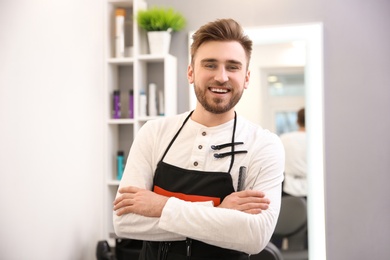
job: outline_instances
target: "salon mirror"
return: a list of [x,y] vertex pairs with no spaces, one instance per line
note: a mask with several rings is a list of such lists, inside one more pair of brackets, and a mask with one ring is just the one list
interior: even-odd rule
[[[280,117],[285,119],[305,105],[306,114],[308,182],[308,207],[309,259],[326,260],[325,239],[324,177],[323,161],[324,157],[323,114],[323,35],[322,24],[318,23],[307,24],[245,28],[246,32],[253,42],[253,48],[251,64],[251,77],[249,88],[244,92],[243,96],[236,109],[239,114],[258,124],[278,134],[288,130],[286,125],[287,119],[279,126],[275,123]],[[190,95],[190,109],[195,108],[196,98],[191,88]],[[291,84],[288,89],[281,90],[277,83],[282,81],[284,85]],[[283,95],[282,91],[287,92],[286,97],[273,99],[274,95]],[[189,43],[191,43],[191,36],[194,32],[189,32]]]

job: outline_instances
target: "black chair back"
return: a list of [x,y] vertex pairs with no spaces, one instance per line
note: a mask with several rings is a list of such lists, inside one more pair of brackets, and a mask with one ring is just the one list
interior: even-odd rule
[[273,243],[269,242],[265,248],[259,253],[255,255],[250,255],[250,260],[282,260],[284,259],[280,251]]

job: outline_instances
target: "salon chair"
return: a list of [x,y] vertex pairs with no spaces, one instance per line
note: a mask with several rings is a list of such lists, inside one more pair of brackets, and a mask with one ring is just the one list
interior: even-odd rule
[[96,248],[96,259],[99,260],[116,260],[115,255],[112,251],[107,241],[103,240],[102,241],[98,241]]
[[250,260],[283,260],[283,257],[280,251],[273,243],[269,242],[265,248],[259,253],[254,255],[250,255]]
[[137,260],[141,251],[143,241],[131,239],[127,239],[115,238],[115,248],[110,248],[108,242],[104,240],[102,241],[98,241],[96,249],[96,260],[130,260],[132,259]]
[[306,200],[303,198],[291,196],[282,196],[281,208],[277,224],[273,235],[271,241],[283,241],[282,245],[280,250],[284,260],[308,260],[307,235],[307,207]]

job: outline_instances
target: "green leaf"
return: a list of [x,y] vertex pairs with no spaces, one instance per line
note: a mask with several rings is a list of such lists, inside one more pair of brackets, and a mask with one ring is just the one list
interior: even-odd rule
[[139,10],[136,17],[138,25],[142,28],[147,31],[167,31],[169,28],[173,31],[179,31],[184,28],[186,24],[186,20],[183,15],[171,8],[157,7],[153,7],[147,10]]

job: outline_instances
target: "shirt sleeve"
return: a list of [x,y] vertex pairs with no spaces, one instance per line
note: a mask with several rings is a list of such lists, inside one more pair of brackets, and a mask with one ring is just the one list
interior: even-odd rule
[[[122,179],[120,183],[119,187],[134,186],[145,189],[152,190],[153,178],[156,165],[159,158],[157,158],[161,152],[152,152],[156,145],[155,146],[153,135],[156,135],[156,128],[157,124],[153,123],[147,122],[139,131],[131,147]],[[160,218],[152,218],[130,213],[118,217],[114,211],[113,214],[113,220],[114,230],[117,236],[124,238],[128,238],[141,240],[158,241],[172,241],[185,239],[186,238],[178,234],[167,231],[159,227]]]

